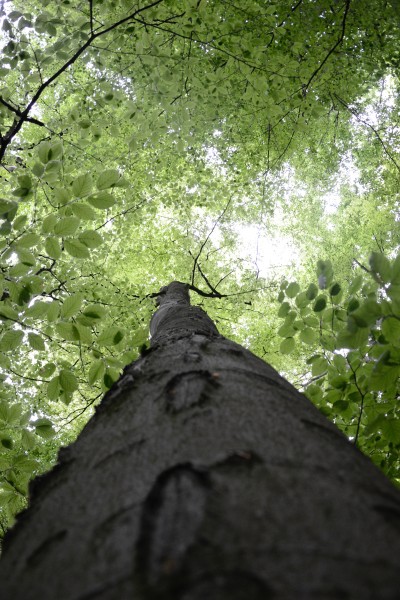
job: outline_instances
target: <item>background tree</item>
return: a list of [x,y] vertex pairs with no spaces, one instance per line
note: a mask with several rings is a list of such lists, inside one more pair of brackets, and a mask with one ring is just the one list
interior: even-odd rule
[[[0,68],[1,198],[0,204],[1,302],[0,368],[3,381],[0,405],[0,518],[4,530],[25,502],[28,479],[53,462],[59,446],[74,439],[101,397],[148,340],[147,324],[152,310],[151,294],[167,281],[182,279],[210,294],[198,299],[224,334],[252,348],[292,380],[304,385],[316,373],[306,360],[316,354],[330,362],[353,348],[321,347],[322,337],[311,335],[309,346],[289,342],[282,354],[277,299],[284,276],[305,291],[314,274],[316,258],[330,261],[345,298],[360,263],[369,270],[368,257],[373,250],[394,259],[398,246],[398,31],[398,13],[392,3],[374,0],[366,10],[358,3],[301,2],[246,2],[238,6],[225,1],[148,2],[100,1],[52,3],[38,0],[2,4],[2,56]],[[361,434],[356,440],[395,479],[398,475],[398,433],[389,435],[380,426],[369,434],[368,445]],[[358,400],[350,402],[345,417],[337,415],[328,396],[323,408],[352,438],[361,412]],[[387,415],[397,433],[396,378]],[[391,283],[383,281],[375,300],[379,305]],[[366,327],[380,330],[381,312]],[[321,405],[320,393],[314,389],[314,400]]]

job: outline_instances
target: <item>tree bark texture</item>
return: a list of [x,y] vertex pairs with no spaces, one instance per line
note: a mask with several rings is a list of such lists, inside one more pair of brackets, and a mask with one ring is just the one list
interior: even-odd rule
[[398,600],[400,596],[400,494],[388,480],[306,399],[268,365],[241,346],[220,336],[212,320],[199,308],[189,306],[187,286],[175,282],[163,290],[159,308],[152,320],[152,348],[126,369],[122,377],[105,396],[96,413],[74,444],[60,452],[58,466],[32,484],[30,505],[6,537],[4,555],[0,562],[0,597],[5,600],[347,600]]

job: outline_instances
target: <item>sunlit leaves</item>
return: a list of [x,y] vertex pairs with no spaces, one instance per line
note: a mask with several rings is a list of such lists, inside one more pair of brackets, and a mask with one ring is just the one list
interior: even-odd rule
[[103,346],[116,345],[123,339],[124,335],[124,331],[117,327],[112,326],[106,329],[101,333],[97,340],[98,344]]
[[29,333],[28,334],[28,340],[29,344],[33,350],[42,351],[46,350],[45,344],[43,338],[39,335],[32,332],[31,332]]
[[317,333],[315,329],[308,327],[303,329],[302,329],[301,333],[300,331],[299,337],[302,342],[310,345],[314,344],[317,340]]
[[72,257],[80,259],[90,258],[90,253],[86,245],[77,239],[68,239],[64,241],[64,248]]
[[88,377],[89,384],[92,385],[97,381],[101,380],[102,379],[105,372],[105,365],[103,360],[95,360],[92,364],[89,370]]
[[68,318],[74,316],[79,310],[81,306],[83,299],[83,295],[80,293],[76,293],[66,298],[63,303],[61,309],[61,316],[64,318]]
[[72,192],[75,197],[83,197],[87,196],[90,192],[92,188],[92,178],[90,174],[82,174],[75,179],[72,184]]
[[[400,305],[397,301],[398,294],[396,281],[398,264],[398,257],[393,261],[378,253],[373,253],[370,260],[371,274],[378,283],[373,282],[368,275],[355,274],[346,287],[337,282],[333,283],[333,269],[329,261],[318,261],[317,272],[320,287],[329,291],[329,297],[324,294],[316,295],[317,288],[314,283],[308,286],[305,296],[313,297],[312,307],[317,316],[300,314],[305,310],[309,310],[304,302],[304,292],[299,291],[295,298],[281,304],[277,315],[286,320],[277,333],[287,336],[297,336],[303,344],[320,347],[319,353],[311,356],[307,362],[311,369],[311,379],[305,391],[324,413],[332,417],[348,435],[356,435],[356,441],[365,452],[370,452],[371,433],[379,431],[381,438],[379,444],[383,447],[400,442],[400,417],[396,400],[400,375]],[[285,355],[290,351],[293,337],[289,337],[281,343],[280,352]],[[381,468],[392,462],[384,460],[380,464]],[[301,328],[298,323],[302,320],[306,326]]]
[[295,346],[295,339],[292,337],[288,337],[282,341],[279,348],[281,353],[284,354],[288,354],[290,353],[294,350]]
[[49,161],[53,161],[61,158],[63,151],[63,147],[61,143],[52,144],[49,142],[44,141],[39,145],[38,150],[38,156],[41,162],[44,164],[48,163]]
[[53,378],[48,382],[46,390],[48,398],[52,401],[56,401],[59,397],[61,392],[61,387],[60,383],[59,376],[57,376]]
[[4,352],[8,352],[13,351],[17,349],[21,343],[24,335],[21,330],[7,330],[0,338],[0,351]]
[[313,306],[313,308],[314,312],[318,313],[322,311],[326,308],[327,304],[327,301],[325,296],[321,295],[317,297]]
[[38,435],[43,438],[47,439],[52,438],[55,434],[52,424],[50,420],[46,418],[39,418],[35,423],[35,430]]
[[70,216],[72,217],[66,217],[59,220],[54,226],[54,234],[61,236],[70,236],[74,235],[80,223],[80,219],[76,217]]
[[60,371],[59,378],[60,387],[68,394],[72,393],[78,389],[78,383],[77,379],[73,373],[70,370],[64,369]]
[[14,321],[18,320],[18,312],[10,306],[3,302],[1,303],[0,304],[0,319],[7,321],[8,319]]
[[75,202],[71,207],[73,213],[79,218],[83,220],[88,220],[88,221],[96,219],[96,214],[90,206],[83,202]]
[[85,245],[89,248],[96,248],[102,244],[103,240],[100,234],[93,230],[87,230],[79,234],[79,240]]
[[94,207],[100,209],[105,209],[109,208],[114,205],[116,201],[114,197],[110,193],[106,192],[100,192],[88,198],[88,202]]
[[118,171],[113,169],[109,169],[101,173],[96,182],[97,189],[102,190],[113,187],[115,186],[120,178]]
[[384,254],[376,252],[373,252],[370,256],[369,261],[372,273],[379,279],[384,283],[389,283],[391,276],[391,267],[390,262]]
[[290,298],[294,298],[299,291],[300,289],[299,283],[293,282],[291,284],[290,282],[285,291],[286,295]]
[[52,258],[56,259],[60,258],[62,251],[59,241],[54,237],[47,237],[45,241],[45,249],[47,254]]

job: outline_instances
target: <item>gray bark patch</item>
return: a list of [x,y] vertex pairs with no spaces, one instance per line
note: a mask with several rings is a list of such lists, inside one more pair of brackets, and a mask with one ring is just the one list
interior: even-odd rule
[[207,477],[205,473],[196,470],[190,465],[179,465],[161,474],[153,487],[144,504],[141,522],[141,530],[137,547],[137,570],[140,577],[144,579],[146,584],[153,586],[158,583],[160,579],[173,576],[179,569],[186,553],[195,541],[197,532],[203,520],[208,489]]
[[67,534],[67,530],[62,530],[48,538],[37,547],[30,555],[27,559],[27,565],[30,567],[34,567],[39,564],[44,560],[46,556],[52,552],[54,547],[63,541]]
[[182,410],[203,403],[210,398],[212,388],[218,385],[217,379],[219,378],[208,371],[203,370],[201,371],[192,371],[179,374],[172,378],[166,388],[167,408],[168,412],[176,413]]

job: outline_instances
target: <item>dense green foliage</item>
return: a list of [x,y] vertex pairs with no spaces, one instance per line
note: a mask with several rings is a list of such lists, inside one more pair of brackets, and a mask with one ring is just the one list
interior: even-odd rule
[[[2,3],[0,79],[0,251],[1,255],[0,418],[0,527],[3,531],[25,504],[28,480],[51,464],[60,445],[73,441],[98,401],[147,342],[153,294],[174,278],[192,284],[192,300],[204,306],[223,334],[239,341],[275,366],[298,386],[395,480],[399,480],[400,421],[397,408],[397,382],[400,365],[399,259],[398,190],[400,169],[398,79],[400,15],[395,1],[371,0],[366,11],[363,2],[315,0],[281,1],[246,0],[237,4],[222,0],[157,0],[153,2],[118,0],[20,0]],[[317,261],[320,289],[312,282]]]

